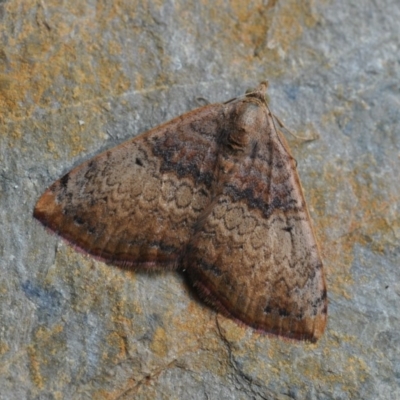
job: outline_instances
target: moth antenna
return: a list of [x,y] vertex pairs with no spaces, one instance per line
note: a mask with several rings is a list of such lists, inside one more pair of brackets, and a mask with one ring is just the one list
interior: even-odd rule
[[302,141],[306,142],[313,141],[319,139],[319,135],[317,134],[314,135],[309,137],[305,137],[297,135],[284,125],[284,124],[275,114],[271,114],[278,124],[279,126],[295,138]]
[[286,131],[295,138],[304,142],[316,140],[320,137],[317,135],[310,137],[303,137],[295,134],[290,130],[284,124],[276,115],[271,112],[269,105],[269,97],[266,92],[269,84],[268,81],[262,81],[256,89],[251,89],[246,91],[246,96],[262,93],[264,98],[264,102],[273,122],[275,130],[278,130],[276,126],[275,121],[277,122],[280,127]]
[[209,100],[203,97],[197,97],[195,100],[198,106],[203,107],[201,106],[205,106],[211,104]]

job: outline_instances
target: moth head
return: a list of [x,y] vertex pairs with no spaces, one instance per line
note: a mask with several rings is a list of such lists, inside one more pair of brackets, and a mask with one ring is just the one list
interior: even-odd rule
[[256,97],[260,98],[267,103],[269,103],[270,99],[267,93],[267,90],[269,85],[268,81],[263,81],[255,88],[253,88],[246,90],[246,96],[249,97]]
[[264,102],[257,98],[253,97],[246,98],[246,99],[238,103],[237,108],[234,113],[233,122],[230,127],[226,142],[229,148],[233,151],[248,154],[254,147],[254,143],[260,142],[266,137],[265,133],[269,128],[267,109]]

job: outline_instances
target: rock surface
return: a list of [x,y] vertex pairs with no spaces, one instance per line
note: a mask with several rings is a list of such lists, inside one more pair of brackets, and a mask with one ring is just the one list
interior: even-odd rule
[[[239,2],[129,1],[58,2],[51,0],[28,1],[0,1],[0,29],[3,46],[0,50],[0,270],[0,399],[131,399],[400,399],[400,245],[400,184],[400,84],[400,4],[397,0],[332,2],[262,1]],[[82,255],[48,232],[31,217],[34,204],[46,187],[76,165],[99,152],[197,106],[197,97],[214,102],[237,96],[266,78],[270,81],[269,95],[274,113],[297,135],[320,138],[306,143],[287,135],[298,167],[324,260],[328,280],[329,312],[327,332],[315,345],[265,336],[221,316],[200,302],[181,274],[171,272],[152,274],[123,271]]]

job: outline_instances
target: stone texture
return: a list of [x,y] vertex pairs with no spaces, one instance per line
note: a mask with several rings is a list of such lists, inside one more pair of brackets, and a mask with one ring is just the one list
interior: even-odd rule
[[[0,218],[2,223],[0,242],[0,398],[80,398],[307,399],[395,399],[400,397],[400,319],[398,313],[400,290],[400,227],[398,170],[400,165],[399,104],[400,5],[396,0],[332,2],[269,1],[200,3],[174,2],[60,2],[44,1],[0,1],[0,125]],[[271,109],[296,135],[319,135],[319,140],[305,143],[289,137],[325,263],[329,294],[329,315],[326,333],[315,345],[286,341],[261,335],[213,312],[199,301],[182,276],[174,272],[153,274],[124,272],[84,256],[49,234],[31,217],[34,204],[46,187],[75,165],[128,138],[196,107],[196,97],[214,102],[236,97],[265,78],[270,80]]]

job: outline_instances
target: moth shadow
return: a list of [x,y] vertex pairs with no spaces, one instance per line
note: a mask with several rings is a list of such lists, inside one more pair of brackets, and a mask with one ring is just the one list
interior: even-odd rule
[[214,311],[221,311],[220,308],[214,299],[203,290],[197,287],[195,283],[186,270],[183,270],[175,265],[170,265],[161,267],[156,265],[150,268],[148,268],[137,266],[134,267],[126,265],[118,265],[111,263],[107,263],[108,265],[116,267],[121,270],[140,277],[155,277],[160,278],[169,276],[172,274],[178,275],[181,282],[186,286],[189,299],[210,310]]

